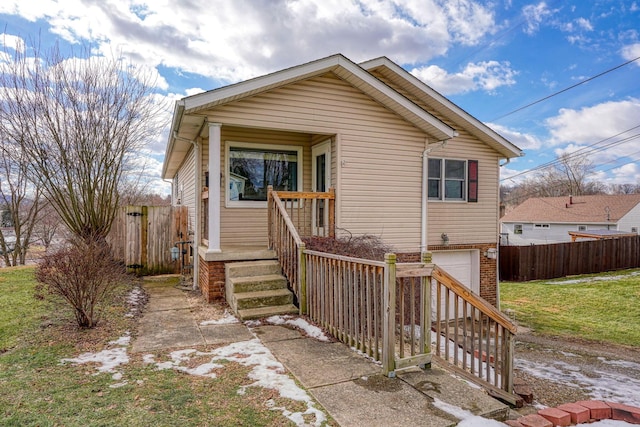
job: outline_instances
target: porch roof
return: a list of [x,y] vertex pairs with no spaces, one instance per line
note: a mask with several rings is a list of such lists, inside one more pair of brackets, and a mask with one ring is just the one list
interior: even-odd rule
[[373,98],[437,140],[446,140],[458,135],[455,130],[378,79],[361,67],[340,54],[332,56],[245,81],[184,98],[176,102],[162,174],[162,178],[173,178],[190,148],[190,141],[195,139],[202,130],[206,119],[202,112],[208,109],[231,102],[246,98],[292,83],[331,72]]

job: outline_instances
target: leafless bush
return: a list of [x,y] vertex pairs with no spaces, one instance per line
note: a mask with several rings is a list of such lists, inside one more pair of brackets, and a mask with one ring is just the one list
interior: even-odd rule
[[304,239],[307,249],[340,255],[372,260],[384,260],[385,253],[393,252],[393,248],[385,243],[381,238],[371,235],[366,235],[354,236],[349,232],[345,230],[341,230],[343,235],[335,238],[323,237],[309,237]]
[[49,292],[62,298],[73,308],[76,321],[80,328],[92,328],[96,326],[100,319],[101,306],[119,285],[125,283],[128,279],[124,266],[113,259],[109,246],[101,239],[77,239],[58,251],[44,256],[36,270],[36,278]]

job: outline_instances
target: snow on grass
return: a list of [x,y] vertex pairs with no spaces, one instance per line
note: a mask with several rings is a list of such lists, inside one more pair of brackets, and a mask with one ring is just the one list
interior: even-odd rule
[[125,335],[114,341],[107,343],[111,346],[118,346],[114,348],[108,348],[97,353],[84,353],[75,358],[67,358],[61,359],[61,363],[83,364],[90,363],[96,364],[97,373],[113,373],[112,378],[117,381],[122,379],[122,373],[116,370],[119,366],[127,364],[129,360],[126,347],[130,344],[130,336],[128,331]]
[[640,390],[640,381],[622,374],[600,371],[593,371],[599,376],[585,375],[578,366],[573,365],[557,360],[550,360],[544,364],[520,359],[516,359],[515,366],[519,369],[533,376],[543,379],[582,389],[588,393],[593,399],[610,401],[640,407],[640,394],[636,391]]
[[213,320],[209,320],[200,322],[199,325],[203,326],[212,325],[219,325],[239,323],[239,320],[234,316],[227,310],[225,310],[223,317],[219,319]]
[[[279,411],[298,426],[309,426],[309,418],[314,420],[311,425],[320,426],[326,421],[326,414],[316,407],[308,393],[297,385],[293,379],[287,374],[284,367],[262,343],[259,338],[250,340],[238,342],[206,352],[190,349],[177,350],[169,354],[169,360],[159,361],[151,354],[143,355],[143,363],[155,365],[158,370],[171,369],[191,375],[212,378],[216,377],[216,370],[224,369],[225,365],[222,361],[233,362],[252,368],[248,376],[254,383],[240,386],[238,393],[243,395],[248,387],[259,387],[276,390],[281,397],[305,403],[308,408],[303,412],[293,412],[282,406],[275,406],[275,402],[267,403],[270,409]],[[112,373],[112,380],[121,382],[114,383],[109,387],[116,388],[129,384],[126,380],[121,381],[124,376],[117,368],[128,363],[127,347],[130,343],[130,337],[128,332],[126,335],[108,343],[115,348],[108,348],[96,353],[85,353],[75,358],[62,359],[61,363],[85,364],[90,363],[96,364],[97,373]],[[193,358],[202,359],[206,362],[193,366]]]
[[287,315],[283,316],[280,315],[276,316],[272,316],[265,319],[266,322],[275,325],[289,325],[297,328],[303,331],[308,336],[320,341],[329,342],[330,340],[320,328],[314,325],[312,325],[303,318]]
[[[224,365],[216,362],[229,361],[253,368],[247,376],[255,382],[240,387],[238,393],[243,395],[248,387],[259,387],[277,390],[281,397],[306,403],[308,409],[303,412],[292,412],[284,407],[276,407],[275,403],[271,402],[271,409],[281,411],[283,415],[298,425],[308,425],[306,418],[311,417],[315,419],[312,425],[318,426],[326,421],[326,415],[320,410],[314,407],[314,403],[306,391],[297,386],[295,382],[286,372],[284,367],[262,343],[258,338],[250,340],[238,342],[206,352],[197,351],[192,349],[181,350],[170,353],[171,361],[157,362],[152,355],[144,355],[143,360],[147,363],[155,363],[158,369],[175,369],[190,374],[214,378],[216,375],[213,369],[223,369]],[[193,368],[188,368],[182,364],[189,364],[190,358],[203,356],[210,357],[209,361]]]
[[125,317],[133,317],[140,312],[142,302],[144,301],[145,295],[144,291],[139,286],[133,288],[131,292],[127,296],[126,300],[130,307],[129,312],[125,314]]
[[602,281],[612,281],[624,279],[629,277],[634,276],[640,275],[640,272],[636,271],[623,275],[601,276],[597,276],[564,280],[543,282],[546,284],[555,285],[564,285],[571,284],[588,283]]

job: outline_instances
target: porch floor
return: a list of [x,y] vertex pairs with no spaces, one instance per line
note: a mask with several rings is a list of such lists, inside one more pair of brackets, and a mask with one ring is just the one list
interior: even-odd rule
[[235,246],[223,246],[220,252],[209,252],[205,246],[199,246],[199,255],[206,261],[240,261],[277,259],[276,253],[265,246],[252,246],[239,245]]

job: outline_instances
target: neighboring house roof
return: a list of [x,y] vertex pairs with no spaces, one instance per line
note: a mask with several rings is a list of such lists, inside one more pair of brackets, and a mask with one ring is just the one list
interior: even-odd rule
[[601,195],[530,198],[502,217],[500,222],[547,223],[570,223],[574,224],[593,223],[616,223],[640,203],[640,194],[633,194],[629,195]]
[[479,138],[493,147],[507,158],[519,156],[523,153],[516,147],[426,85],[386,58],[381,58],[358,66],[340,53],[328,57],[252,79],[181,99],[176,102],[162,173],[162,178],[170,178],[175,175],[191,146],[191,140],[195,139],[203,129],[205,120],[204,111],[231,102],[246,98],[293,83],[331,72],[349,83],[437,140],[447,140],[457,135],[456,130],[431,114],[423,107],[412,101],[371,74],[365,67],[382,66],[397,74],[396,80],[404,81],[410,79],[418,98],[427,98],[427,103],[438,103],[454,113],[466,124],[478,131],[468,130],[472,133],[483,137]]

